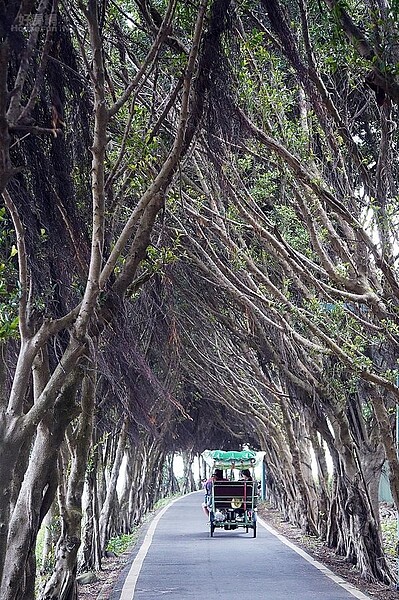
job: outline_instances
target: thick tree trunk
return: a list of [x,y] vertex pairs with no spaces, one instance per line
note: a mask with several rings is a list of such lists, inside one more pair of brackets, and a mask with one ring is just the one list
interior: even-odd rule
[[[384,447],[389,467],[389,475],[391,491],[397,512],[399,510],[399,463],[393,431],[397,428],[393,428],[388,412],[387,407],[384,403],[382,393],[378,390],[372,390],[372,403],[375,416],[377,421],[382,443]],[[390,399],[389,404],[392,412],[396,404]]]
[[[378,522],[374,514],[374,504],[371,500],[364,476],[362,464],[365,460],[352,441],[345,415],[341,413],[335,426],[336,438],[340,447],[340,462],[336,466],[336,503],[331,513],[337,520],[337,534],[336,547],[338,552],[343,555],[360,570],[361,576],[366,579],[390,583],[391,579],[389,568],[385,558]],[[374,458],[380,463],[382,458],[377,454]],[[371,463],[370,452],[367,461]]]
[[110,524],[112,512],[115,504],[118,500],[116,487],[125,450],[128,421],[125,417],[118,440],[117,449],[110,479],[107,487],[107,491],[105,500],[101,510],[99,522],[100,532],[100,541],[102,553],[105,552],[106,545],[110,537]]
[[129,519],[129,498],[132,485],[132,479],[133,471],[131,461],[132,463],[132,456],[129,439],[127,439],[124,457],[122,462],[124,473],[123,485],[119,501],[119,511],[116,517],[116,523],[117,531],[124,533],[130,533],[131,529]]
[[377,524],[370,513],[369,502],[362,485],[356,476],[352,481],[346,476],[337,483],[337,509],[336,516],[339,533],[337,543],[337,550],[350,562],[355,565],[364,579],[371,581],[376,580],[388,584],[392,581],[389,574],[389,568],[384,557],[380,535]]
[[328,483],[329,476],[325,452],[323,447],[319,440],[317,432],[311,429],[310,435],[316,463],[317,471],[317,485],[319,500],[318,522],[317,526],[321,539],[325,540],[327,536],[328,520],[328,516],[331,500]]
[[99,531],[99,512],[97,488],[96,466],[97,462],[95,457],[97,453],[94,453],[91,467],[89,471],[86,475],[85,494],[85,503],[83,507],[84,520],[82,538],[82,544],[79,561],[79,571],[82,572],[93,570],[97,571],[101,569],[101,551]]
[[295,499],[295,505],[299,505],[297,509],[300,522],[305,532],[312,535],[318,535],[316,524],[318,515],[314,513],[314,504],[311,499],[310,494],[310,489],[304,476],[303,467],[303,463],[308,464],[310,461],[310,456],[308,451],[306,456],[301,456],[301,446],[296,438],[294,431],[290,413],[283,399],[280,403],[287,437],[292,458],[292,464],[294,471],[295,483],[298,493]]
[[[57,486],[57,472],[56,468],[58,451],[71,416],[71,411],[75,401],[76,382],[72,379],[67,389],[64,390],[55,406],[58,416],[56,421],[50,413],[46,420],[39,426],[28,469],[25,475],[14,511],[10,521],[9,537],[14,542],[9,545],[6,557],[4,575],[1,590],[1,600],[26,600],[33,597],[34,589],[27,589],[26,565],[30,565],[31,572],[34,559],[36,537],[43,519],[54,499]],[[28,513],[30,518],[26,519]]]
[[[195,488],[195,484],[193,472],[192,468],[193,460],[193,452],[190,450],[182,453],[183,461],[183,483],[182,494],[192,492]],[[172,488],[171,492],[174,493],[177,491]]]
[[68,446],[72,451],[70,458],[70,473],[68,479],[66,501],[61,512],[62,526],[61,535],[57,544],[56,553],[56,562],[53,575],[45,586],[40,595],[40,600],[74,600],[77,596],[76,578],[77,564],[77,552],[80,547],[82,503],[82,494],[84,485],[85,473],[92,435],[95,393],[95,376],[92,371],[87,370],[83,381],[81,402],[82,410],[76,432],[70,427],[68,438]]

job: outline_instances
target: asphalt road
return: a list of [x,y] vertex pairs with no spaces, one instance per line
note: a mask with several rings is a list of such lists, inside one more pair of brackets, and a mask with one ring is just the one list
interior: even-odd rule
[[332,574],[301,551],[297,552],[289,545],[258,523],[257,537],[253,539],[251,530],[247,535],[242,528],[234,531],[215,530],[214,538],[210,537],[206,520],[201,509],[203,494],[199,492],[181,498],[159,513],[151,523],[143,541],[132,556],[133,561],[128,567],[112,593],[111,600],[213,600],[351,600],[355,598],[369,600],[366,596],[338,577],[333,578]]

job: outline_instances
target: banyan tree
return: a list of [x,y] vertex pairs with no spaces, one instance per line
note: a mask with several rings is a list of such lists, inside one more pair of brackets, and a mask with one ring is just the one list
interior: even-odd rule
[[[0,275],[0,595],[2,599],[77,599],[76,573],[99,568],[110,538],[131,531],[161,496],[193,489],[199,483],[191,468],[195,456],[208,447],[230,448],[246,443],[265,452],[268,498],[297,526],[321,539],[358,568],[363,577],[389,584],[394,579],[384,558],[378,507],[378,483],[383,466],[388,464],[393,501],[399,510],[399,468],[395,444],[395,416],[398,397],[398,145],[399,57],[398,10],[395,1],[215,0],[85,1],[68,5],[56,0],[28,0],[0,6]],[[184,455],[184,480],[181,490],[173,472],[173,454]],[[44,533],[40,558],[36,538]]]

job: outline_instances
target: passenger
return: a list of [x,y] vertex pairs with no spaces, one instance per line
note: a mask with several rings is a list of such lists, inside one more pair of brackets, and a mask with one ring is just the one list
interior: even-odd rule
[[203,504],[202,502],[202,507],[203,511],[207,518],[209,518],[211,501],[212,497],[212,485],[214,481],[226,481],[223,476],[223,469],[215,469],[212,475],[209,479],[204,482],[203,486],[205,490],[205,496]]
[[240,479],[246,481],[252,481],[252,477],[249,469],[246,469],[242,470],[240,475]]
[[[252,482],[253,480],[251,473],[249,469],[243,469],[240,473],[240,481],[248,482]],[[242,508],[237,508],[236,511],[237,516],[242,520],[243,516],[244,516],[245,510]],[[246,490],[249,495],[248,499],[250,499],[252,494],[252,486],[245,486]]]

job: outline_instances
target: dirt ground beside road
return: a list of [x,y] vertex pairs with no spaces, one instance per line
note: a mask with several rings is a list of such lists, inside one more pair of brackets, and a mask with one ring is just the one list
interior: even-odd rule
[[108,600],[111,594],[113,588],[121,572],[128,562],[132,549],[131,548],[118,556],[104,559],[102,571],[96,573],[96,580],[95,582],[83,585],[78,585],[78,600]]

